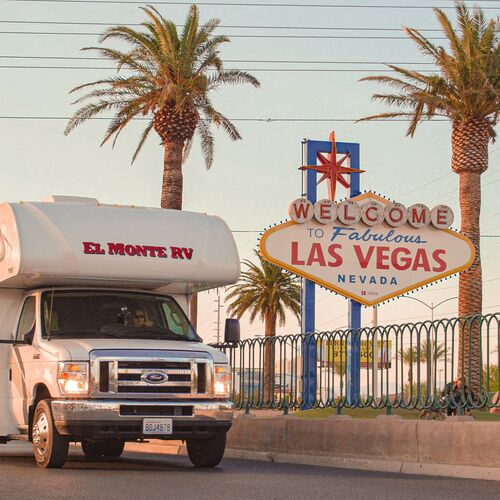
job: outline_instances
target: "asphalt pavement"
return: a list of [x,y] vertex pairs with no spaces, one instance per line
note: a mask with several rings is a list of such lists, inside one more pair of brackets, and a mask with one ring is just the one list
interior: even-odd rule
[[214,470],[193,469],[187,457],[170,455],[136,453],[126,452],[120,459],[113,461],[86,462],[78,447],[71,451],[71,456],[63,469],[41,470],[36,465],[25,443],[17,443],[7,445],[0,445],[0,499],[127,499],[212,499],[217,500],[234,499],[304,499],[308,500],[325,499],[357,499],[361,500],[396,499],[451,499],[472,498],[476,500],[500,498],[500,482],[384,473],[231,459],[225,460]]

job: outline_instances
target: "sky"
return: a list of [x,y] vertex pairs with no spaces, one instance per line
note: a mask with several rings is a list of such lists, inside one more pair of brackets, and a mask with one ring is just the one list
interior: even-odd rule
[[[225,6],[200,4],[202,22],[216,16],[221,19],[220,32],[233,38],[220,53],[227,66],[250,70],[261,82],[260,90],[249,86],[221,89],[214,98],[217,108],[236,123],[244,140],[232,143],[222,132],[216,132],[216,158],[211,170],[206,170],[197,141],[184,167],[184,209],[223,216],[233,231],[234,235],[242,259],[253,259],[259,231],[287,217],[288,204],[301,194],[301,143],[302,139],[326,140],[333,129],[339,141],[361,143],[362,190],[374,190],[407,205],[418,202],[433,206],[441,203],[450,205],[456,214],[455,227],[459,227],[458,176],[451,172],[450,124],[444,120],[421,124],[414,138],[405,137],[406,123],[354,123],[355,119],[381,111],[383,107],[371,101],[371,95],[381,88],[358,79],[385,68],[380,62],[399,63],[407,68],[433,69],[400,29],[405,25],[420,29],[428,36],[441,37],[430,5],[444,6],[453,17],[452,2],[393,0],[374,2],[366,0],[315,0],[314,6],[304,1],[300,7],[270,6],[279,3],[300,3],[296,0],[265,2],[260,6],[241,6],[246,2],[236,0]],[[134,166],[130,163],[144,122],[133,122],[114,147],[99,146],[108,121],[91,121],[64,137],[65,120],[15,119],[11,117],[68,117],[76,110],[68,91],[77,85],[111,75],[108,62],[65,58],[93,56],[79,51],[83,47],[97,45],[97,34],[105,30],[105,25],[56,23],[88,23],[121,24],[138,23],[144,19],[139,3],[28,1],[0,0],[0,135],[1,201],[40,200],[51,194],[90,196],[107,203],[159,206],[163,155],[158,136],[152,135]],[[500,187],[500,144],[490,145],[490,168],[482,177],[483,187],[481,241],[484,287],[484,313],[500,311],[500,238],[490,237],[500,235],[500,208],[497,194]],[[347,300],[323,290],[317,290],[316,329],[324,331],[347,325]],[[434,311],[435,318],[457,315],[457,279],[453,278],[412,294],[429,305],[447,301]],[[430,308],[411,300],[402,298],[379,306],[379,324],[430,319]],[[213,291],[200,294],[198,329],[205,341],[214,341],[217,316],[217,293]],[[182,23],[189,5],[182,2],[157,2],[161,14],[177,23]],[[245,338],[264,333],[260,320],[250,324],[245,316],[242,320],[242,334]],[[484,1],[479,3],[490,17],[499,15],[499,2]],[[278,333],[298,333],[299,325],[291,316]],[[265,69],[342,69],[350,71],[261,71]],[[363,308],[363,324],[369,324],[372,310]],[[226,317],[226,306],[221,298],[221,321]],[[299,121],[272,121],[291,118]],[[378,4],[391,8],[372,8]],[[83,66],[99,69],[74,69]],[[262,121],[239,121],[250,118]]]

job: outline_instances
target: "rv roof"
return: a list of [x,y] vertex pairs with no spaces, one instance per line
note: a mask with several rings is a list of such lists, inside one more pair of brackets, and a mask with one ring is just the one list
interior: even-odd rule
[[187,293],[234,283],[239,277],[239,259],[237,249],[230,230],[221,218],[198,213],[155,208],[100,205],[96,199],[59,196],[52,196],[48,202],[23,202],[16,204],[7,203],[0,205],[0,287],[19,288],[59,285],[89,285],[130,287],[151,290],[161,290],[170,293]]

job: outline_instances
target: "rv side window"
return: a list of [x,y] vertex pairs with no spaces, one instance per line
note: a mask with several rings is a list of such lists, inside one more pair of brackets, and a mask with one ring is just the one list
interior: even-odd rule
[[168,328],[177,335],[183,336],[185,331],[190,328],[189,322],[185,316],[181,316],[179,307],[175,304],[176,307],[173,306],[172,302],[168,301],[164,301],[162,305],[166,320]]
[[32,331],[35,325],[35,306],[36,304],[34,296],[30,296],[25,300],[21,314],[17,330],[16,337],[17,340],[23,340],[24,336]]

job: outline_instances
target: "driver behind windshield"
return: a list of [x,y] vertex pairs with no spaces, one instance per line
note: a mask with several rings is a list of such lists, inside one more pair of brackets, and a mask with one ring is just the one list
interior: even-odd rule
[[136,309],[133,314],[132,319],[132,326],[139,328],[144,327],[149,327],[153,326],[153,322],[149,320],[146,319],[146,316],[144,310],[140,309]]
[[90,290],[56,290],[44,291],[42,296],[43,306],[43,324],[44,335],[60,336],[80,338],[104,337],[143,338],[152,337],[156,339],[201,341],[192,327],[180,306],[172,297],[141,293],[121,291]]

